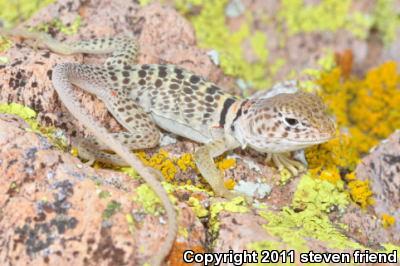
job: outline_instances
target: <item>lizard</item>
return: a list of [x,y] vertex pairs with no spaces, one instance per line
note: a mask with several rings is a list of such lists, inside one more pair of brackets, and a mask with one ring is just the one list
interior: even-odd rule
[[[320,97],[315,94],[301,91],[294,82],[280,83],[270,90],[245,99],[235,97],[201,76],[175,65],[161,64],[135,64],[139,46],[133,38],[123,37],[100,38],[67,43],[60,42],[45,33],[1,29],[0,33],[35,41],[37,45],[45,47],[54,52],[65,55],[78,53],[99,54],[112,54],[102,66],[73,63],[63,63],[55,66],[52,73],[52,82],[62,102],[77,119],[94,134],[95,138],[87,138],[79,141],[78,148],[80,156],[91,161],[95,160],[120,165],[129,165],[135,168],[161,199],[168,216],[168,235],[153,263],[159,265],[164,260],[173,244],[177,229],[176,215],[173,206],[159,182],[140,162],[130,150],[151,148],[158,145],[160,138],[160,128],[167,131],[202,144],[194,153],[194,159],[197,167],[216,195],[227,198],[234,198],[237,194],[225,188],[222,174],[215,166],[213,158],[233,149],[248,147],[262,153],[268,154],[266,160],[272,160],[280,169],[287,167],[294,175],[305,169],[303,164],[290,158],[291,152],[328,141],[335,136],[335,124],[327,113],[326,108]],[[128,132],[108,133],[106,129],[91,118],[74,97],[72,84],[96,96],[104,102],[108,110]],[[113,151],[117,154],[109,154],[108,150]]]

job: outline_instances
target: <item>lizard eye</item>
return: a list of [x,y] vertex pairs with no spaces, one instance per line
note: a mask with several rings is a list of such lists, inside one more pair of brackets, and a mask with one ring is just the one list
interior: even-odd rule
[[294,118],[285,118],[285,121],[288,125],[293,126],[297,125],[298,124],[298,120]]

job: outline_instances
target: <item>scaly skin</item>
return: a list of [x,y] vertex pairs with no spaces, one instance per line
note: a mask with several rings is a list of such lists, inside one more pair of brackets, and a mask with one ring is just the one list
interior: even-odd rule
[[[276,85],[269,91],[260,93],[249,99],[239,99],[225,92],[214,84],[195,74],[174,65],[135,65],[137,50],[136,41],[126,38],[108,38],[84,41],[68,44],[60,43],[45,34],[13,30],[6,33],[3,29],[3,33],[35,40],[38,45],[47,47],[51,50],[62,54],[85,53],[112,53],[103,66],[97,66],[67,63],[56,66],[53,72],[53,83],[62,101],[76,118],[92,131],[96,139],[79,140],[79,153],[83,158],[122,165],[128,164],[137,169],[144,169],[135,156],[127,150],[150,148],[158,145],[160,136],[159,128],[204,144],[194,154],[196,164],[204,178],[208,181],[216,195],[229,198],[236,195],[224,187],[222,174],[215,167],[213,158],[229,150],[248,147],[267,154],[267,160],[272,160],[280,169],[286,167],[295,175],[305,168],[302,164],[289,158],[290,152],[303,149],[309,146],[325,142],[333,137],[335,133],[334,124],[325,112],[325,107],[320,98],[312,94],[299,91],[294,83],[289,82]],[[127,132],[111,134],[91,119],[74,98],[71,89],[72,83],[100,98],[120,124],[126,128]],[[159,264],[169,252],[176,234],[176,220],[173,208],[162,188],[147,171],[141,171],[141,176],[145,178],[161,198],[169,218],[169,234],[166,243],[153,262]],[[110,154],[105,150],[114,150],[118,156]]]

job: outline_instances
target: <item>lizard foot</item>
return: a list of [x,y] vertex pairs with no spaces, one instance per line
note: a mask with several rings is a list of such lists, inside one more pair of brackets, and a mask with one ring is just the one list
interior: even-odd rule
[[281,170],[285,168],[289,170],[294,176],[298,175],[301,172],[305,170],[305,166],[301,163],[297,161],[290,158],[290,154],[288,153],[281,153],[279,154],[268,154],[266,161],[268,162],[272,160],[279,170]]

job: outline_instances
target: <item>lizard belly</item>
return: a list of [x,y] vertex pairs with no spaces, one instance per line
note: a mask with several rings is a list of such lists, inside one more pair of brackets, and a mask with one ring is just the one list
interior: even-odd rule
[[207,129],[201,130],[196,129],[190,126],[178,121],[175,119],[169,118],[164,115],[158,114],[154,112],[151,112],[151,115],[156,124],[161,128],[167,131],[200,143],[208,143],[213,140],[212,136]]

